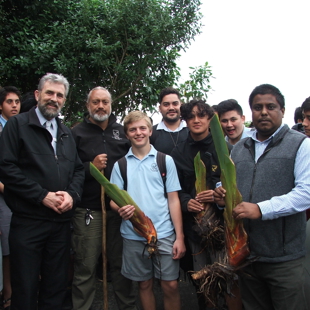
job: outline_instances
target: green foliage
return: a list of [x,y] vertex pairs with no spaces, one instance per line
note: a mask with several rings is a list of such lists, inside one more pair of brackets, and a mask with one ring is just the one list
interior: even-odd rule
[[210,78],[212,77],[212,73],[211,68],[207,61],[205,64],[197,67],[189,67],[193,70],[190,74],[190,79],[185,81],[186,82],[178,84],[177,86],[182,96],[182,101],[187,102],[193,98],[207,100],[208,92],[212,89],[210,85]]
[[0,85],[15,85],[24,92],[36,89],[39,78],[47,72],[54,72],[62,74],[68,78],[71,86],[64,112],[66,120],[73,121],[73,116],[84,110],[86,96],[90,89],[100,85],[108,88],[112,94],[114,112],[122,117],[125,112],[139,108],[144,111],[155,111],[158,93],[161,89],[170,85],[174,85],[180,74],[176,62],[181,49],[185,50],[190,42],[200,31],[200,0],[104,0],[0,0],[0,11],[2,18],[0,22]]
[[245,121],[244,123],[245,127],[251,128],[252,126],[253,128],[252,124],[253,126],[252,121]]

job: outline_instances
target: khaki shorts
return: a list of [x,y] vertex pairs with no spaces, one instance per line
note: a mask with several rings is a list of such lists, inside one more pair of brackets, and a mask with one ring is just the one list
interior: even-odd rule
[[161,280],[168,281],[178,280],[179,276],[179,260],[172,260],[173,255],[172,250],[175,239],[175,234],[172,234],[171,236],[158,240],[159,255],[155,255],[150,258],[148,253],[145,247],[146,241],[131,240],[123,238],[123,257],[121,273],[126,277],[134,281],[145,281],[155,277]]

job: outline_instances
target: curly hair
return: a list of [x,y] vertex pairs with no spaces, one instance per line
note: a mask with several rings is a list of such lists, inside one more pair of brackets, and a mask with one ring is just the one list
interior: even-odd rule
[[182,105],[180,110],[181,112],[181,118],[186,121],[192,117],[192,111],[195,106],[197,106],[199,112],[203,114],[204,115],[208,115],[208,119],[209,119],[214,115],[214,111],[204,100],[198,99],[194,99],[189,102],[185,104]]

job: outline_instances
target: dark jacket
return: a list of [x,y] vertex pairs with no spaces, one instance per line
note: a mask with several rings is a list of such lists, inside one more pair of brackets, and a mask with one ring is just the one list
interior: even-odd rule
[[[306,137],[296,131],[290,129],[285,124],[282,129],[274,136],[257,162],[255,164],[255,141],[251,138],[246,138],[238,142],[233,149],[231,155],[236,167],[237,179],[237,186],[242,195],[244,201],[253,203],[257,203],[268,200],[275,196],[280,196],[289,193],[295,186],[294,170],[296,154],[301,144]],[[248,234],[251,256],[257,257],[259,261],[268,262],[281,262],[296,259],[305,255],[306,217],[304,212],[298,213],[272,220],[256,220],[244,219],[244,226]]]
[[164,130],[157,130],[157,128],[158,124],[154,125],[152,130],[152,134],[150,138],[150,142],[154,147],[156,150],[166,154],[170,155],[175,146],[179,144],[181,142],[187,139],[188,134],[188,130],[189,131],[187,127],[181,128],[183,129],[177,132],[168,132]]
[[298,123],[294,125],[293,124],[292,129],[302,133],[305,134],[304,128],[302,124],[303,123]]
[[83,166],[77,154],[74,141],[70,130],[66,127],[56,118],[58,126],[57,137],[57,145],[56,156],[51,144],[52,136],[40,123],[34,108],[28,112],[11,117],[3,130],[0,143],[0,179],[4,184],[4,196],[7,204],[11,209],[13,213],[19,216],[33,218],[61,221],[69,220],[73,214],[73,209],[62,214],[58,214],[41,203],[48,193],[48,192],[65,191],[69,193],[73,199],[74,204],[80,200],[84,178],[84,171]]
[[[85,116],[83,122],[75,126],[72,130],[73,136],[75,140],[78,153],[80,158],[84,165],[85,171],[85,179],[82,200],[78,207],[94,209],[101,209],[101,186],[91,175],[89,171],[89,165],[97,155],[105,153],[108,156],[107,167],[104,171],[104,175],[109,179],[115,162],[126,154],[130,147],[130,143],[124,133],[123,126],[116,122],[116,118],[112,113],[109,118],[108,126],[105,130],[89,121],[88,115]],[[106,197],[105,201],[107,209],[110,209],[109,199]]]
[[201,158],[206,167],[207,177],[207,184],[210,189],[214,189],[217,183],[220,179],[220,168],[218,159],[213,141],[212,135],[210,134],[204,139],[200,141],[194,141],[189,132],[187,140],[182,142],[172,151],[171,155],[175,162],[178,172],[180,183],[182,189],[179,194],[183,216],[184,234],[195,242],[199,242],[200,238],[195,231],[192,230],[195,223],[195,213],[189,212],[187,208],[187,204],[190,199],[194,199],[196,195],[195,184],[196,179],[194,165],[194,158],[200,150]]

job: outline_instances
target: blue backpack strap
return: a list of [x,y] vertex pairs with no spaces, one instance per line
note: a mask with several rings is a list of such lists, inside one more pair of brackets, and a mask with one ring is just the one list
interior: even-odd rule
[[164,187],[164,194],[165,198],[167,198],[166,181],[167,177],[166,162],[166,154],[163,153],[158,151],[156,159],[157,163],[163,183]]
[[118,160],[118,163],[121,175],[123,179],[124,183],[124,190],[128,191],[127,190],[127,161],[125,156],[123,157],[122,158]]

